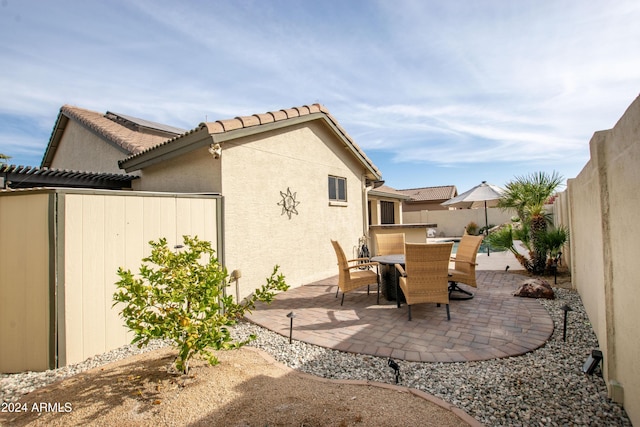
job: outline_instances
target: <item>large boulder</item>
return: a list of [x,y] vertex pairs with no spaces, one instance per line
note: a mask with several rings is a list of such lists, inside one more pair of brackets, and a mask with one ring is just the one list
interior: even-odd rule
[[537,278],[532,278],[524,281],[514,295],[514,296],[535,298],[539,298],[554,299],[555,297],[554,292],[550,284],[544,280]]

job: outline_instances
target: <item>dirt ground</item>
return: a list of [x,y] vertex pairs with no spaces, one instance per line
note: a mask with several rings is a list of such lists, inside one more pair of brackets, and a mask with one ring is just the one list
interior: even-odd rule
[[217,426],[393,426],[404,425],[443,426],[481,425],[477,421],[442,401],[419,391],[389,385],[379,386],[353,381],[330,381],[297,372],[278,363],[259,350],[245,347],[239,350],[217,353],[221,363],[214,367],[201,360],[193,360],[189,376],[170,374],[167,369],[175,357],[174,350],[166,348],[138,355],[85,372],[25,395],[20,401],[20,413],[0,413],[0,425],[21,426],[58,426],[81,425],[110,426],[162,426],[166,425]]

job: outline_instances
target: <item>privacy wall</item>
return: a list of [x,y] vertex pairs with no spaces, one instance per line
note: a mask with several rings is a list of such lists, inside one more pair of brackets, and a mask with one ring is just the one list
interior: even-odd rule
[[604,356],[603,368],[610,395],[613,399],[623,404],[634,425],[640,425],[640,339],[638,333],[640,322],[640,290],[637,267],[640,256],[640,230],[637,219],[640,206],[640,98],[637,98],[611,130],[596,132],[590,142],[590,160],[576,178],[568,181],[567,189],[556,202],[561,213],[555,217],[569,226],[571,235],[571,268],[573,285],[577,288],[594,329]]
[[[405,224],[418,223],[433,223],[437,224],[436,232],[438,237],[445,237],[462,236],[467,225],[471,222],[475,222],[479,228],[485,226],[485,212],[483,208],[465,209],[424,211],[414,212],[403,212],[403,221]],[[511,222],[511,218],[518,214],[513,210],[509,209],[505,210],[498,208],[487,208],[487,216],[489,225],[498,225]]]
[[123,326],[118,307],[112,308],[118,266],[128,268],[137,273],[143,257],[150,254],[149,241],[165,237],[171,247],[180,244],[184,235],[196,235],[202,240],[210,241],[224,263],[221,224],[222,200],[219,196],[91,190],[31,190],[0,194],[0,292],[0,372],[38,371],[71,364],[129,343],[132,337]]

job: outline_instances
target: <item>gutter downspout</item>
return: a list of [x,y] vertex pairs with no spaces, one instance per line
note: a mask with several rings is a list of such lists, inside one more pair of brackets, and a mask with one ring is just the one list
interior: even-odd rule
[[368,212],[369,208],[368,207],[368,192],[372,187],[367,187],[367,181],[366,174],[363,174],[362,179],[361,177],[362,187],[363,207],[362,211],[363,217],[363,231],[362,235],[368,239],[369,235]]

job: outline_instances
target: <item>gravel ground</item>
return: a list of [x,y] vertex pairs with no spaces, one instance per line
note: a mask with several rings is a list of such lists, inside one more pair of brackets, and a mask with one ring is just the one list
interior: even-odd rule
[[[546,345],[535,351],[521,356],[479,362],[457,363],[420,363],[397,360],[400,370],[400,385],[418,389],[434,395],[455,405],[488,426],[546,426],[583,425],[632,426],[622,407],[608,400],[605,384],[599,368],[593,375],[582,374],[581,367],[591,351],[599,346],[577,292],[556,287],[556,300],[540,300],[554,319],[555,331]],[[284,364],[304,372],[323,377],[337,379],[361,379],[395,384],[395,375],[384,358],[340,352],[295,341],[289,345],[288,338],[243,321],[235,329],[235,335],[240,338],[252,333],[259,336],[250,346],[262,349]],[[87,360],[77,365],[44,372],[0,375],[0,397],[3,402],[15,401],[23,394],[83,371],[142,352],[166,346],[167,342],[158,341],[143,350],[127,346]],[[567,303],[573,310],[568,314],[567,341],[563,341],[563,313],[560,308]]]

